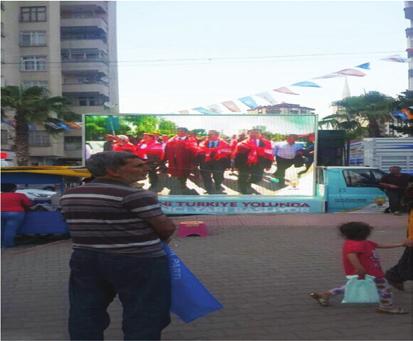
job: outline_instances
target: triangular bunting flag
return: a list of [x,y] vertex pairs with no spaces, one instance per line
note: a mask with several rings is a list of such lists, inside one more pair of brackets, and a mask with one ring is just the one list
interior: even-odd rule
[[239,98],[239,101],[243,103],[243,104],[247,106],[251,109],[254,109],[258,107],[257,103],[255,101],[251,96],[249,96],[245,97]]
[[207,109],[215,113],[222,113],[223,111],[218,104],[214,104],[209,106],[208,105]]
[[351,76],[359,77],[363,77],[367,75],[361,71],[360,71],[356,69],[348,68],[349,69],[344,69],[337,72],[336,73],[340,75]]
[[286,94],[295,95],[299,95],[299,94],[292,91],[286,87],[279,87],[281,88],[273,89],[273,91],[274,91]]
[[203,107],[196,107],[191,109],[194,110],[206,115],[209,115],[214,114],[214,113]]
[[382,60],[387,61],[394,62],[403,63],[407,62],[407,59],[399,55],[394,55],[387,57],[382,59]]
[[317,84],[313,82],[309,81],[301,81],[303,82],[298,82],[291,85],[293,86],[308,87],[312,87],[319,88],[321,87]]
[[261,98],[262,98],[267,101],[271,104],[273,105],[277,104],[277,101],[272,97],[271,93],[267,92],[260,92],[262,93],[258,93],[255,95]]
[[328,74],[323,76],[312,78],[315,79],[326,79],[340,77],[340,75],[338,75],[335,73],[330,73],[332,74]]
[[232,101],[224,101],[226,102],[222,102],[222,106],[223,105],[229,110],[233,112],[239,112],[241,111],[236,104]]
[[70,128],[75,129],[80,129],[81,127],[78,123],[71,121],[65,121],[65,122]]
[[363,69],[369,70],[370,68],[370,62],[366,62],[368,63],[364,63],[356,66],[357,67]]

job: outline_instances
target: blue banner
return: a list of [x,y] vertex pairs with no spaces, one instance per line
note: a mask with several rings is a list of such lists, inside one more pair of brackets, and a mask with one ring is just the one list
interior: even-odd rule
[[219,196],[197,197],[195,201],[193,196],[158,196],[161,203],[162,209],[166,214],[231,214],[274,213],[284,214],[311,213],[320,213],[324,212],[324,200],[320,197],[273,197],[269,196],[265,197],[251,196]]

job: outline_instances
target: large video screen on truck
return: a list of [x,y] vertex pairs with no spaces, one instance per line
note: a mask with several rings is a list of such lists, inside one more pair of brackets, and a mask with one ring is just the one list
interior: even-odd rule
[[124,151],[132,153],[148,161],[148,175],[142,186],[161,195],[225,195],[308,196],[314,195],[314,162],[316,119],[315,115],[258,115],[236,114],[210,115],[165,115],[130,114],[113,116],[93,115],[85,115],[85,137],[84,156],[86,160],[94,153],[105,151]]

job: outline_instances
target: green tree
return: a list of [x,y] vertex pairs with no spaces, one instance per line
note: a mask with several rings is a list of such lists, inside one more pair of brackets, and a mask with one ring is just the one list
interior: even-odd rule
[[103,140],[104,135],[109,132],[106,127],[106,121],[107,117],[105,116],[101,116],[95,115],[97,116],[86,116],[85,121],[85,140],[88,141],[94,141]]
[[350,123],[349,126],[351,130],[357,131],[356,126],[366,127],[368,137],[381,137],[381,127],[385,123],[391,121],[391,112],[395,102],[393,98],[376,91],[372,91],[360,96],[356,96],[348,97],[342,100],[333,103],[338,109],[336,118],[340,121],[343,117],[345,122],[357,121],[357,124]]
[[163,135],[167,135],[170,136],[176,134],[177,128],[176,124],[173,122],[169,120],[162,118],[161,117],[159,124],[159,133]]
[[348,113],[344,112],[337,112],[336,114],[330,115],[323,118],[319,123],[319,128],[329,128],[333,130],[344,130],[346,133],[346,140],[350,140],[365,137],[367,134],[367,128],[362,126],[359,120],[351,117]]
[[373,91],[362,95],[349,97],[339,101],[334,102],[333,105],[337,107],[337,112],[322,119],[319,123],[319,128],[330,128],[336,130],[344,130],[346,142],[346,158],[348,163],[349,158],[350,140],[366,137],[381,137],[381,127],[385,123],[391,121],[391,111],[395,104],[395,100],[391,97],[385,95],[375,91]]
[[73,119],[79,116],[68,110],[69,102],[62,96],[49,97],[47,90],[41,87],[36,87],[24,88],[16,86],[7,86],[1,88],[1,101],[2,111],[13,111],[15,122],[15,137],[14,146],[18,165],[28,165],[30,160],[29,151],[29,124],[34,123],[45,124],[47,121],[55,116],[67,119]]

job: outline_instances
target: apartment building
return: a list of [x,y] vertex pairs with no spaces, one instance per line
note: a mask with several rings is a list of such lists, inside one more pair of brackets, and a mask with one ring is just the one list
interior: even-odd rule
[[405,14],[405,18],[409,20],[410,22],[410,27],[406,29],[407,45],[407,55],[409,62],[408,81],[409,79],[408,86],[408,90],[409,90],[413,91],[413,36],[413,1],[406,1],[404,10]]
[[[70,100],[72,111],[81,114],[118,112],[118,89],[116,33],[116,1],[1,1],[1,85],[40,86],[48,88],[50,96],[63,96]],[[50,164],[77,163],[81,158],[81,129],[74,128],[62,134],[48,134],[44,127],[32,126],[30,133],[30,146],[31,162],[37,164]],[[7,122],[2,122],[2,150],[12,150],[13,126]]]

